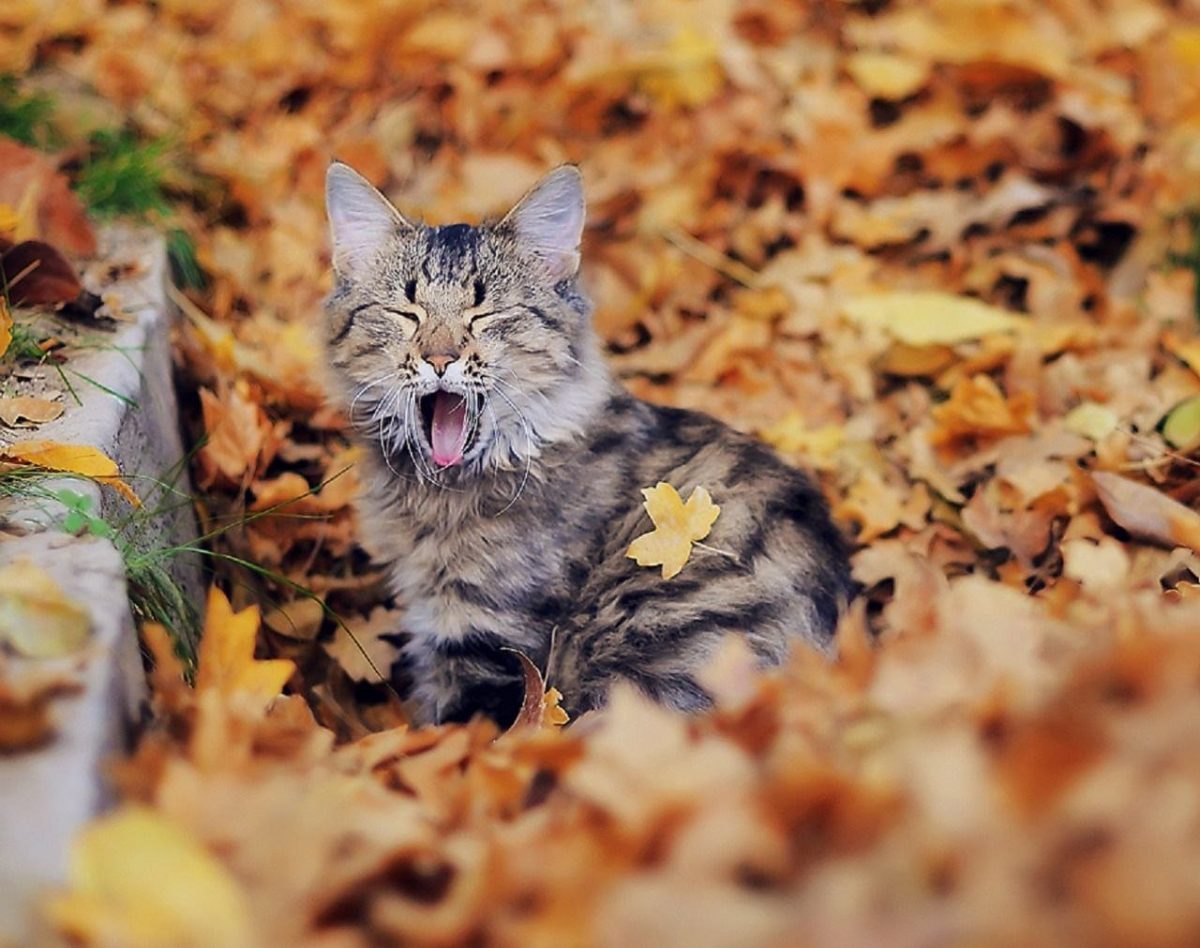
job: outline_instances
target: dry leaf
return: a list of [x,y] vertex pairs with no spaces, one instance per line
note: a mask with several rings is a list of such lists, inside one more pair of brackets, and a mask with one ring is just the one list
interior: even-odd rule
[[90,616],[85,608],[69,597],[45,570],[27,561],[20,560],[0,568],[0,640],[21,655],[34,658],[58,657],[76,652],[87,642],[91,629]]
[[901,292],[897,291],[856,298],[844,304],[843,311],[856,324],[883,328],[898,341],[916,347],[947,345],[980,338],[992,334],[1024,331],[1030,325],[1028,320],[973,298],[937,292]]
[[1200,552],[1200,514],[1170,498],[1155,488],[1106,472],[1093,472],[1091,477],[1105,510],[1116,523],[1135,535],[1151,541],[1171,546],[1185,546]]
[[43,745],[54,737],[55,725],[52,706],[55,699],[78,692],[81,686],[75,673],[54,669],[22,667],[18,672],[0,651],[0,755],[26,751]]
[[30,396],[0,397],[0,421],[11,427],[15,427],[23,423],[37,425],[56,419],[62,415],[64,406],[59,402]]
[[259,623],[259,609],[254,605],[238,613],[233,613],[229,599],[214,585],[209,593],[203,636],[200,643],[196,683],[197,691],[213,689],[227,695],[237,693],[245,694],[265,706],[279,695],[284,685],[295,671],[295,662],[283,659],[261,661],[254,658],[256,640]]
[[53,471],[80,475],[110,486],[136,507],[141,507],[140,499],[121,477],[116,462],[96,448],[86,445],[67,444],[49,441],[23,441],[0,448],[0,461],[38,466]]
[[231,873],[189,832],[166,817],[144,807],[127,806],[89,826],[76,840],[71,853],[67,891],[49,897],[44,910],[55,928],[79,943],[95,945],[121,945],[130,948],[200,948],[213,945],[248,948],[254,944],[248,900]]
[[0,357],[3,357],[6,353],[12,340],[13,321],[7,300],[0,295]]
[[931,413],[937,425],[930,433],[930,440],[935,445],[949,445],[966,438],[995,438],[1029,431],[1033,399],[1026,394],[1008,400],[990,377],[982,374],[960,380],[954,387],[948,400],[932,409]]
[[1165,441],[1173,447],[1182,451],[1189,451],[1200,444],[1200,396],[1196,396],[1182,402],[1171,409],[1162,421],[1162,434]]
[[524,686],[524,694],[521,708],[508,732],[516,731],[521,728],[551,728],[564,726],[569,720],[568,714],[560,706],[562,695],[555,687],[547,688],[540,670],[526,654],[516,649],[506,649],[516,656],[521,666]]
[[399,656],[399,646],[383,637],[397,635],[400,631],[398,611],[379,606],[374,609],[366,619],[351,619],[338,627],[332,642],[323,643],[323,648],[353,680],[380,683],[389,680],[391,669]]
[[65,303],[77,298],[83,288],[73,268],[55,247],[42,241],[29,240],[4,249],[0,256],[0,267],[10,303],[15,306]]
[[1089,401],[1080,404],[1064,417],[1063,423],[1066,430],[1098,442],[1103,440],[1118,428],[1120,419],[1112,409],[1095,402]]
[[81,203],[72,191],[65,176],[59,173],[48,156],[5,138],[0,138],[0,167],[5,171],[0,177],[0,202],[15,208],[30,206],[37,236],[51,244],[74,253],[87,255],[96,252],[96,240]]
[[846,61],[846,68],[850,75],[863,90],[871,96],[894,100],[904,99],[918,91],[928,80],[930,72],[930,62],[882,52],[865,51],[849,56]]
[[660,481],[654,488],[643,489],[644,505],[656,527],[652,532],[641,535],[632,542],[626,555],[636,560],[639,566],[661,565],[663,579],[670,579],[681,571],[690,556],[693,543],[707,537],[721,510],[704,487],[695,486],[685,505],[674,486]]

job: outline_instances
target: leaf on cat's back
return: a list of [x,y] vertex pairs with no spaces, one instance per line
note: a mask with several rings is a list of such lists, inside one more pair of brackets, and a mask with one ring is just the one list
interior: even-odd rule
[[654,487],[643,489],[644,505],[655,525],[655,530],[635,538],[625,554],[642,566],[662,566],[663,579],[670,579],[681,571],[690,556],[693,543],[702,540],[708,535],[720,512],[720,507],[713,502],[710,494],[705,488],[696,486],[685,504],[676,489],[668,483],[660,482]]

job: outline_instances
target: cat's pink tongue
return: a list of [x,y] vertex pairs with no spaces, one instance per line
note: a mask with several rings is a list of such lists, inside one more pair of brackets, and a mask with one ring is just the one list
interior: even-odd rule
[[459,395],[439,390],[434,396],[431,436],[432,460],[440,467],[449,467],[461,462],[467,436],[465,402]]

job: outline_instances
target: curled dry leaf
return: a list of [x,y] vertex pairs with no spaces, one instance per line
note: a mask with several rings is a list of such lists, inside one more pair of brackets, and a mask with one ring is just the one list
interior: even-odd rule
[[59,585],[43,568],[23,559],[0,568],[0,643],[6,644],[20,655],[32,658],[52,658],[72,654],[84,646],[90,636],[91,620],[87,610],[75,600],[67,596]]
[[510,732],[524,728],[560,727],[568,723],[569,718],[565,710],[560,707],[561,693],[553,687],[547,689],[542,675],[535,663],[524,653],[515,649],[505,649],[516,656],[522,671],[524,694],[522,704],[517,716],[510,728]]
[[690,556],[693,543],[707,537],[720,512],[720,507],[714,503],[708,491],[702,487],[695,487],[685,504],[676,489],[668,483],[660,482],[655,487],[643,489],[644,505],[656,527],[653,531],[638,537],[631,543],[626,555],[642,566],[662,565],[662,578],[670,579],[681,571]]
[[5,355],[12,340],[12,335],[13,321],[7,300],[0,294],[0,358]]

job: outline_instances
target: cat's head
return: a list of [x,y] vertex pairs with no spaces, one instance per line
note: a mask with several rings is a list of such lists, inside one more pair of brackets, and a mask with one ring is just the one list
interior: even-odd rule
[[491,467],[515,469],[529,463],[546,443],[577,436],[606,387],[590,324],[590,306],[576,283],[585,210],[580,174],[568,165],[550,172],[499,221],[433,227],[406,219],[380,192],[348,166],[335,162],[328,170],[326,196],[332,241],[335,288],[327,302],[326,337],[331,364],[352,425],[379,443],[386,458],[413,467],[422,478],[437,482],[444,473],[478,473]]

